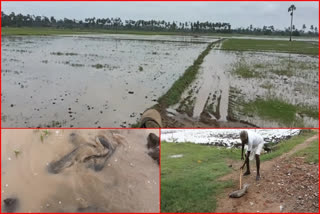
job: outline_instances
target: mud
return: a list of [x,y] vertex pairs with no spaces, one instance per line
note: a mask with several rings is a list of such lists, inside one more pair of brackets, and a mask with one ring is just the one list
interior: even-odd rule
[[[140,119],[142,113],[148,108],[157,103],[157,99],[168,90],[171,86],[190,65],[214,38],[207,38],[153,36],[115,35],[85,35],[83,36],[49,36],[45,37],[37,36],[2,36],[2,43],[2,121],[3,127],[129,127]],[[201,40],[201,43],[194,43],[195,40]]]
[[[159,130],[57,130],[51,129],[47,131],[43,130],[30,130],[2,130],[2,167],[1,198],[8,201],[2,201],[2,212],[8,212],[12,211],[19,212],[159,212],[159,167],[157,161],[149,156],[148,141],[149,134],[153,133],[153,139],[157,138]],[[47,170],[51,168],[56,170]]]

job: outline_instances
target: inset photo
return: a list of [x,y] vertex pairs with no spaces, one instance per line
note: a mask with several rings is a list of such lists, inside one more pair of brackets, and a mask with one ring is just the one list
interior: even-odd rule
[[161,129],[161,212],[166,213],[279,213],[319,213],[319,131],[310,129],[197,129]]
[[121,212],[144,213],[155,213],[160,212],[159,150],[159,129],[117,130],[84,129],[78,130],[68,129],[29,129],[19,130],[11,129],[1,131],[1,186],[2,212],[10,213],[15,212],[31,213],[68,212],[90,212],[117,213]]

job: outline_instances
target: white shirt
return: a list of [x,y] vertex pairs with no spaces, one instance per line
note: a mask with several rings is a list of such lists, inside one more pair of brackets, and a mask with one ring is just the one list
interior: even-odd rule
[[262,143],[263,145],[264,141],[261,135],[258,134],[254,132],[248,131],[247,130],[248,134],[248,147],[249,148],[246,150],[251,152],[253,147],[254,148],[258,146],[258,145]]

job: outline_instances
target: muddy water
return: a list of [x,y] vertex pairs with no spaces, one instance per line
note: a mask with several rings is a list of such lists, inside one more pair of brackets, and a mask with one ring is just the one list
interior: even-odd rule
[[[147,155],[147,135],[151,132],[159,134],[159,130],[56,130],[50,129],[48,133],[37,130],[2,130],[2,148],[1,195],[2,200],[9,198],[17,198],[19,202],[16,212],[159,212],[159,164]],[[104,168],[98,172],[86,167],[80,160],[57,174],[49,173],[47,169],[49,164],[58,160],[74,148],[74,144],[70,142],[70,133],[76,133],[87,142],[92,143],[97,135],[103,135],[112,143],[119,143],[115,152],[108,160]]]
[[[228,70],[232,75],[232,82],[231,86],[235,89],[231,98],[234,102],[241,105],[242,101],[246,103],[257,99],[276,98],[283,100],[288,103],[295,105],[300,105],[318,109],[318,80],[319,76],[318,71],[319,66],[318,61],[318,57],[314,57],[305,55],[277,53],[266,53],[245,52],[241,53],[229,53],[232,54],[236,54],[233,62],[237,62],[238,60],[245,59],[247,65],[249,65],[259,76],[252,78],[243,78],[233,74],[231,69]],[[256,115],[243,115],[240,110],[233,107],[233,112],[235,113],[236,117],[262,127],[281,127],[284,125],[274,121],[262,119]],[[299,127],[303,126],[308,127],[318,127],[318,120],[310,117],[297,115],[296,119],[300,121]],[[276,73],[283,70],[290,72],[290,75],[283,75]],[[293,122],[291,126],[293,127],[298,125]],[[262,67],[254,68],[255,64]]]
[[[214,41],[210,38],[168,37],[140,37],[128,35],[124,36],[102,35],[83,36],[11,37],[2,37],[2,121],[3,127],[44,127],[48,126],[55,127],[126,127],[140,119],[140,114],[147,108],[155,104],[158,97],[167,91],[173,83],[208,45],[204,42]],[[195,39],[205,43],[194,43]]]
[[230,85],[229,81],[229,75],[226,71],[226,67],[229,65],[230,61],[228,55],[223,52],[219,50],[222,43],[220,43],[207,55],[201,67],[200,71],[201,75],[201,79],[200,88],[197,94],[193,115],[194,117],[199,118],[201,114],[207,105],[213,104],[215,109],[219,112],[217,116],[211,115],[219,121],[227,121],[228,111],[229,89]]

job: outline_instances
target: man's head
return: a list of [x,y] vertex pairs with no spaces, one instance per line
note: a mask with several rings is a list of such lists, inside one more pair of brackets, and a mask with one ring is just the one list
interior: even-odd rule
[[240,138],[243,144],[247,144],[248,140],[248,135],[247,131],[241,131],[240,134]]

